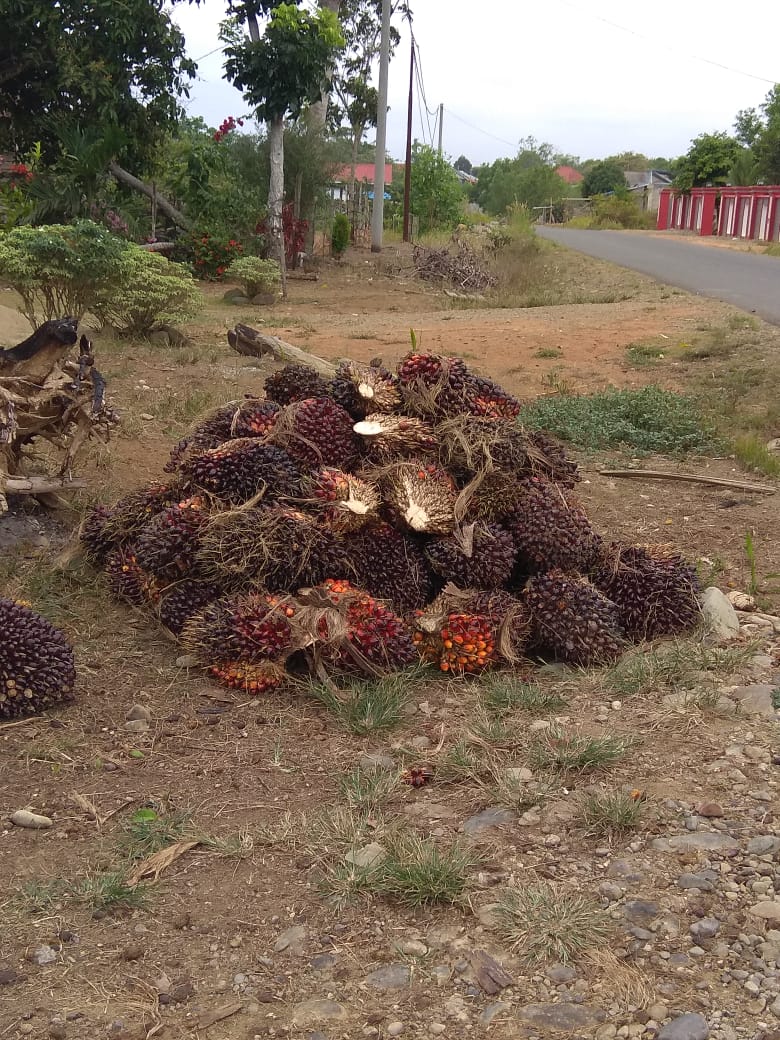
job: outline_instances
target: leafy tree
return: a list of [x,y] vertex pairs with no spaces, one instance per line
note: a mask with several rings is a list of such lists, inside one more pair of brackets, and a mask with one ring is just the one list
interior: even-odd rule
[[627,185],[623,169],[616,161],[606,159],[596,162],[585,175],[584,179],[581,184],[581,190],[584,198],[589,198],[596,195],[608,194],[620,189],[625,189]]
[[776,84],[768,93],[764,102],[761,107],[761,116],[762,128],[754,145],[754,150],[757,161],[758,172],[765,183],[774,184],[780,183],[780,84]]
[[729,173],[729,183],[733,185],[748,186],[755,184],[758,178],[758,163],[754,152],[749,148],[742,148],[737,155]]
[[0,42],[0,148],[20,154],[41,140],[45,157],[55,157],[59,132],[63,126],[79,126],[86,132],[110,126],[123,128],[128,153],[149,152],[159,129],[175,122],[179,111],[178,99],[187,93],[187,82],[195,73],[196,65],[185,56],[185,39],[172,20],[168,5],[164,0],[125,0],[120,4],[96,0],[3,0]]
[[[276,0],[240,3],[229,0],[236,18],[223,26],[223,38],[226,42],[225,76],[237,87],[267,125],[270,150],[270,169],[268,203],[268,220],[271,244],[282,270],[282,288],[286,291],[282,212],[284,197],[284,124],[286,118],[296,118],[307,104],[317,101],[321,96],[328,72],[344,42],[334,13],[322,8],[314,12],[301,9],[294,3],[280,3]],[[263,35],[260,35],[257,17],[260,13],[269,15]],[[245,36],[240,28],[242,19],[250,35]]]
[[447,160],[431,147],[415,142],[412,155],[410,199],[411,213],[418,218],[420,232],[425,232],[436,228],[451,227],[459,222],[462,215],[464,197],[460,183],[454,170]]
[[526,138],[520,141],[520,151],[514,159],[500,159],[492,164],[481,167],[474,197],[478,204],[490,213],[503,214],[509,206],[515,203],[521,203],[531,208],[558,202],[565,196],[568,187],[555,171],[556,154],[549,144],[535,142],[535,138]]
[[618,166],[622,171],[643,171],[653,168],[651,161],[645,154],[632,151],[625,151],[609,157],[605,160],[611,162]]
[[737,112],[734,127],[737,140],[746,147],[752,149],[756,144],[764,128],[763,120],[754,107]]
[[453,165],[455,169],[465,173],[471,175],[473,171],[473,167],[471,162],[464,154],[458,157]]
[[736,138],[722,132],[700,134],[694,139],[685,155],[679,161],[674,185],[684,191],[696,186],[723,185],[728,182],[729,173],[739,154],[740,146]]

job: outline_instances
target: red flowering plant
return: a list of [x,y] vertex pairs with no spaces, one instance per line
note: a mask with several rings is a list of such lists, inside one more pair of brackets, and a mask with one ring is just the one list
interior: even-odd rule
[[39,143],[24,157],[24,161],[10,163],[5,168],[5,177],[0,177],[0,229],[7,229],[26,222],[35,209],[35,203],[28,190],[30,183],[34,180],[35,172],[41,157],[41,149]]
[[190,263],[197,279],[220,282],[232,261],[243,255],[244,247],[238,239],[227,234],[216,231],[200,230],[180,239],[177,253]]
[[[305,251],[306,233],[308,229],[308,221],[296,218],[294,212],[294,203],[287,203],[282,210],[282,220],[286,267],[291,268],[296,268],[299,255]],[[264,237],[267,243],[269,236],[270,229],[267,217],[256,225],[256,234]]]
[[241,118],[236,118],[232,116],[228,116],[223,121],[213,136],[213,140],[217,143],[219,143],[238,127],[242,127],[245,121]]

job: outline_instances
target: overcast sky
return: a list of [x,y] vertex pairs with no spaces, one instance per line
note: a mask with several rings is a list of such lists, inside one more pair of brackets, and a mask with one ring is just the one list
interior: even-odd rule
[[[725,2],[629,5],[622,0],[546,0],[532,4],[514,0],[411,0],[426,97],[430,110],[444,104],[444,151],[454,158],[463,153],[475,164],[515,154],[519,138],[531,135],[575,156],[597,158],[628,149],[671,158],[686,151],[691,139],[701,132],[731,129],[737,110],[759,105],[774,82],[780,80],[780,6],[776,0],[756,0],[743,10]],[[193,83],[188,111],[216,127],[226,115],[244,115],[248,110],[239,92],[222,79],[222,54],[201,57],[219,45],[217,31],[226,6],[219,0],[204,0],[200,7],[177,5],[174,15],[186,36],[189,55],[199,60],[199,79]],[[402,41],[390,66],[388,149],[393,158],[403,158],[410,45],[408,27],[401,24]],[[436,124],[415,101],[414,137],[431,141]]]

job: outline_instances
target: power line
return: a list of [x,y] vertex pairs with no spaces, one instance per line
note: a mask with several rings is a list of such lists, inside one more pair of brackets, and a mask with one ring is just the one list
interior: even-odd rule
[[484,135],[516,149],[518,143],[510,141],[489,132],[478,126],[469,122],[461,117],[448,106],[447,109],[448,115],[474,130],[478,131]]
[[585,11],[570,0],[558,0],[558,2],[568,7],[584,17],[590,17],[614,28],[666,49],[673,53],[681,54],[686,57],[738,75],[744,76],[771,85],[775,85],[776,81],[750,72],[732,67],[712,59],[706,58],[671,46],[661,38],[648,36],[636,30],[589,11]]
[[196,61],[196,63],[218,52],[222,52],[226,48],[219,46],[200,56],[191,60]]

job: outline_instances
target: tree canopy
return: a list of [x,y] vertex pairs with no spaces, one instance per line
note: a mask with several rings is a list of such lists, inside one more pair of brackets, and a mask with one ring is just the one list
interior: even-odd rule
[[608,194],[620,189],[626,188],[627,184],[622,167],[613,160],[606,159],[594,163],[585,175],[581,185],[582,196],[588,198],[595,195]]
[[464,195],[455,170],[443,156],[429,146],[415,142],[412,155],[410,198],[410,210],[419,222],[420,233],[440,227],[451,227],[462,218]]
[[727,184],[732,167],[740,152],[740,145],[736,138],[724,132],[702,133],[694,139],[685,155],[679,160],[675,182],[676,187],[685,191],[693,187],[711,185],[715,186]]
[[515,159],[501,159],[480,168],[478,180],[474,194],[475,201],[488,212],[497,215],[503,214],[512,203],[519,202],[532,208],[561,201],[567,191],[567,185],[555,171],[556,155],[551,145],[537,142],[534,138],[526,138],[520,141],[520,149]]

